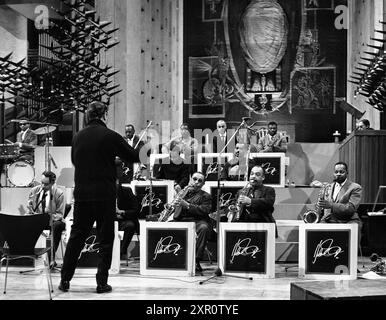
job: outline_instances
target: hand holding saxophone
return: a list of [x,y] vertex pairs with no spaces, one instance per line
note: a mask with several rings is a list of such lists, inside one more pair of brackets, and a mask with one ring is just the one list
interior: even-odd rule
[[330,209],[332,207],[331,202],[325,199],[319,199],[317,203],[318,206],[323,209]]
[[240,195],[238,199],[238,202],[241,204],[246,205],[250,205],[251,203],[251,198],[250,198],[245,195]]

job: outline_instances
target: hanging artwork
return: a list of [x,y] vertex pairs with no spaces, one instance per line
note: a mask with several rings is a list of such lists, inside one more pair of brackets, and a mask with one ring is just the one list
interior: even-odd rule
[[314,68],[298,68],[291,73],[291,79],[290,83],[291,93],[291,109],[312,110],[333,110],[335,113],[335,92],[336,88],[335,77],[335,67],[318,67]]
[[202,21],[206,22],[215,21],[221,21],[222,19],[223,4],[224,0],[202,0]]
[[304,0],[304,6],[305,10],[333,10],[334,8],[334,0]]

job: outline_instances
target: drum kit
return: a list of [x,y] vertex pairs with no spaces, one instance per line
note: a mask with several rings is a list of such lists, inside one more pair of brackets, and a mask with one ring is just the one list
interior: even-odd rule
[[[25,160],[18,159],[21,155],[19,146],[6,139],[4,140],[9,143],[4,144],[0,144],[0,157],[6,164],[6,179],[10,182],[12,187],[28,187],[32,185],[35,179],[35,170],[33,166],[29,161]],[[57,125],[53,125],[45,123],[30,121],[26,121],[29,123],[43,125],[45,125],[33,131],[38,135],[46,135],[46,155],[50,158],[49,149],[49,144],[51,139],[52,142],[51,133],[56,130]],[[25,122],[25,120],[11,120],[11,122]],[[48,162],[46,158],[46,164]]]

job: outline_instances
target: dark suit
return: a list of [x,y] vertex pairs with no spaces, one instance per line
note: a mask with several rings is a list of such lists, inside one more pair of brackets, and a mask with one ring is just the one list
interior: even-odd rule
[[139,235],[139,222],[138,218],[139,214],[139,207],[138,202],[136,197],[133,193],[131,187],[123,187],[120,184],[117,188],[117,206],[119,210],[124,210],[124,213],[116,217],[119,223],[119,230],[123,230],[124,234],[123,239],[121,245],[121,254],[126,254],[128,247],[135,232]]
[[72,162],[75,168],[74,179],[75,183],[74,192],[74,219],[62,266],[61,277],[63,281],[70,281],[74,274],[79,255],[95,221],[97,229],[97,234],[100,244],[98,255],[98,260],[96,280],[98,285],[106,285],[111,264],[114,235],[114,222],[116,214],[116,169],[115,158],[118,157],[129,162],[139,161],[138,152],[128,145],[124,138],[114,131],[107,128],[104,122],[98,119],[92,119],[87,126],[75,135],[72,142],[71,155]]
[[34,150],[37,145],[37,136],[34,131],[33,131],[29,128],[26,133],[24,137],[24,139],[22,139],[23,131],[18,132],[17,135],[16,140],[21,143],[21,146],[19,151],[20,153],[19,157],[15,160],[25,160],[31,162],[33,165],[34,161]]
[[[217,129],[214,131],[213,140],[213,148],[212,148],[214,153],[220,153],[228,141],[229,138],[228,133],[225,137],[225,138],[224,142],[220,137],[218,132]],[[225,148],[224,153],[229,152],[233,152],[235,144],[233,142],[233,147],[232,149],[232,144],[228,145],[226,149]]]
[[196,223],[196,232],[197,236],[196,241],[196,259],[202,260],[204,251],[209,237],[212,231],[209,215],[212,205],[212,199],[210,194],[202,190],[197,191],[199,192],[189,192],[184,199],[190,204],[189,209],[183,208],[180,215],[177,220],[178,221],[188,222],[193,221]]
[[[247,196],[251,198],[251,204],[248,206],[243,206],[240,214],[240,218],[239,222],[250,222],[271,223],[275,223],[276,235],[277,238],[277,232],[276,223],[274,218],[272,214],[274,210],[275,194],[275,189],[271,187],[263,185],[261,185],[254,188],[252,188],[247,192]],[[243,189],[238,191],[235,199],[239,199],[238,198]]]

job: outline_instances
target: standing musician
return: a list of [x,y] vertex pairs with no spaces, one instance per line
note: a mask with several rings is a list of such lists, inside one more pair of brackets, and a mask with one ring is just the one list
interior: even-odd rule
[[37,136],[34,131],[30,130],[30,124],[26,118],[22,118],[19,124],[21,131],[17,133],[16,142],[14,144],[18,146],[19,150],[19,156],[16,160],[27,161],[34,165],[34,150],[37,145]]
[[325,199],[318,199],[318,206],[324,210],[324,214],[321,219],[320,223],[354,223],[358,224],[358,242],[360,245],[362,223],[357,212],[356,212],[361,201],[362,187],[358,184],[348,180],[347,178],[348,174],[348,167],[346,163],[342,162],[337,162],[334,167],[334,180],[332,184],[330,184],[330,195]]
[[[239,190],[236,196],[237,202],[234,207],[230,206],[230,211],[228,214],[228,221],[239,222],[252,222],[271,223],[275,223],[275,220],[272,214],[274,210],[275,194],[274,188],[262,184],[265,178],[265,174],[264,169],[260,166],[256,165],[252,167],[249,178],[249,182],[243,189]],[[276,237],[277,235],[277,229],[276,231]]]
[[202,259],[207,242],[212,230],[209,214],[211,210],[212,204],[211,195],[201,189],[205,183],[205,177],[203,173],[199,172],[195,172],[192,177],[189,183],[190,189],[184,198],[180,199],[176,206],[181,208],[179,216],[174,216],[174,221],[178,221],[187,222],[194,221],[196,225],[196,232],[197,236],[196,243],[196,272],[203,272],[200,263]]
[[272,152],[281,152],[285,153],[287,150],[287,141],[286,137],[280,135],[280,133],[277,133],[277,123],[275,122],[271,122],[269,123],[268,124],[268,132],[265,136],[260,138],[258,142],[257,148],[257,152],[263,152],[261,153]]

